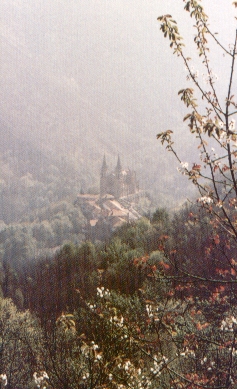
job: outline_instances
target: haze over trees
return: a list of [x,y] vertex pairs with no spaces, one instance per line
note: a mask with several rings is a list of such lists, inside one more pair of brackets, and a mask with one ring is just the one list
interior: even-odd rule
[[[160,207],[137,221],[125,224],[104,241],[78,243],[82,220],[81,211],[70,202],[70,185],[65,187],[65,193],[60,192],[56,201],[49,200],[60,187],[57,163],[50,165],[51,179],[31,173],[27,168],[21,176],[12,171],[12,166],[4,158],[3,203],[7,200],[7,190],[11,175],[20,186],[21,201],[31,193],[32,199],[41,186],[40,181],[44,182],[47,190],[40,192],[41,206],[32,205],[26,214],[27,200],[20,212],[13,201],[20,222],[5,228],[14,218],[2,221],[0,236],[1,261],[0,336],[1,386],[22,389],[26,387],[50,388],[95,389],[153,389],[157,388],[174,389],[235,389],[237,380],[237,294],[236,285],[237,263],[237,219],[236,215],[237,189],[236,173],[237,153],[237,136],[235,117],[237,113],[235,63],[237,51],[237,30],[233,28],[233,44],[226,44],[226,38],[216,34],[201,1],[185,0],[183,13],[190,19],[196,52],[192,60],[188,53],[190,40],[186,48],[177,22],[168,12],[158,17],[158,24],[176,60],[185,64],[186,76],[185,84],[177,94],[184,106],[184,129],[179,136],[179,145],[171,127],[160,129],[157,138],[177,161],[179,173],[193,185],[198,193],[196,201],[185,204],[175,212]],[[31,257],[42,242],[52,249],[73,237],[76,241],[67,243],[51,255],[42,255],[40,260],[33,262]],[[181,144],[186,141],[186,134],[191,133],[198,150],[192,148],[184,159]],[[52,16],[50,12],[41,27],[51,43],[55,41],[55,31],[49,28]],[[40,13],[40,1],[32,8],[24,3],[24,8],[20,8],[23,17],[33,9]],[[32,47],[26,41],[23,47],[39,54],[42,43],[40,39]],[[219,84],[215,59],[219,58],[221,77]],[[70,10],[74,4],[73,0],[64,10]],[[15,7],[22,3],[18,1],[9,5]],[[13,253],[17,253],[17,264],[13,260]],[[232,5],[234,11],[237,6],[235,1]],[[101,18],[106,21],[107,12]],[[3,2],[6,12],[8,3]],[[231,30],[231,23],[226,28]]]
[[[97,186],[102,157],[105,152],[109,160],[115,162],[119,151],[126,167],[136,170],[142,188],[155,191],[161,202],[174,203],[171,193],[176,188],[176,198],[185,198],[182,185],[178,189],[174,180],[176,164],[168,163],[165,152],[153,142],[158,129],[166,125],[162,114],[168,109],[171,123],[181,123],[182,118],[177,108],[170,112],[167,92],[171,90],[169,81],[163,82],[163,71],[169,61],[162,53],[164,46],[158,43],[158,27],[155,15],[161,12],[155,1],[148,5],[141,1],[139,6],[133,1],[128,4],[123,0],[113,3],[107,1],[100,5],[93,0],[89,7],[81,1],[51,1],[49,5],[40,0],[28,5],[25,1],[3,0],[0,5],[1,21],[1,41],[2,59],[0,80],[1,138],[0,153],[1,161],[10,183],[3,176],[1,186],[4,191],[2,209],[10,208],[11,212],[6,219],[6,211],[2,219],[6,222],[19,220],[19,213],[28,211],[27,206],[41,207],[60,197]],[[31,175],[31,199],[27,197],[29,190],[23,178],[27,175]],[[7,197],[11,198],[12,208],[6,201]],[[27,198],[22,200],[24,190]],[[39,193],[36,200],[34,192]]]

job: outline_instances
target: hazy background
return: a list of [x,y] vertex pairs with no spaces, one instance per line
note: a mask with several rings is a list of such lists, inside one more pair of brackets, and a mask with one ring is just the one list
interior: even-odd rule
[[[182,121],[185,110],[177,95],[178,90],[187,85],[183,63],[173,55],[159,28],[157,17],[164,13],[171,13],[178,22],[181,33],[187,42],[186,53],[194,59],[193,64],[198,67],[198,60],[194,53],[192,22],[188,13],[183,12],[184,3],[180,0],[135,0],[1,0],[0,9],[1,20],[0,25],[0,120],[1,140],[0,151],[1,173],[1,219],[9,221],[17,219],[19,209],[27,210],[43,206],[71,194],[73,198],[80,189],[98,188],[100,168],[104,152],[109,166],[114,167],[119,152],[124,167],[134,168],[143,189],[152,190],[158,204],[165,204],[172,208],[181,203],[187,196],[187,182],[176,171],[177,163],[171,155],[164,150],[155,137],[158,132],[168,129],[174,130],[182,161],[195,162],[194,143]],[[219,33],[220,40],[227,45],[233,41],[235,30],[235,11],[231,0],[207,0],[202,2],[210,18],[210,22]],[[218,87],[224,98],[230,63],[218,50],[213,57],[214,70],[219,76]],[[9,199],[16,205],[9,210]],[[6,219],[8,211],[12,213],[11,219]],[[193,193],[190,188],[189,195]]]

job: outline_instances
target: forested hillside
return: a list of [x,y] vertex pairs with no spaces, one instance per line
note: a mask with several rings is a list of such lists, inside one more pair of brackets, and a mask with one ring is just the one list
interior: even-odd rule
[[[131,4],[126,5],[125,19],[117,17],[118,8],[114,3],[102,10],[95,1],[89,9],[81,2],[51,1],[50,6],[41,0],[28,5],[25,1],[2,0],[0,7],[1,66],[0,83],[0,138],[0,258],[15,267],[26,260],[37,258],[42,255],[50,255],[66,242],[80,243],[85,237],[85,218],[80,208],[73,206],[78,193],[98,193],[102,158],[105,153],[110,166],[114,166],[119,152],[124,168],[135,169],[141,189],[148,191],[153,199],[152,209],[163,204],[175,209],[193,191],[185,192],[181,177],[179,186],[175,180],[177,163],[167,159],[165,152],[154,140],[158,130],[166,125],[162,114],[170,104],[163,99],[163,87],[155,75],[157,70],[153,65],[159,57],[155,47],[146,44],[151,41],[148,35],[144,36],[137,21],[142,15],[151,35],[155,34],[157,26],[149,23],[154,19],[150,9],[146,7],[135,12],[133,28],[128,30]],[[181,125],[180,112],[172,109],[171,120]],[[140,52],[145,45],[148,49],[152,60],[146,59]],[[124,53],[124,66],[118,50]],[[143,81],[144,70],[150,68]],[[191,160],[194,154],[190,150],[189,155]],[[118,48],[113,42],[116,36]],[[126,40],[126,34],[132,37]]]
[[[109,7],[103,2],[103,10],[95,0],[89,9],[81,2],[51,1],[50,6],[41,0],[28,4],[24,1],[2,0],[1,5],[0,35],[1,40],[0,109],[1,113],[0,126],[1,141],[0,150],[0,159],[4,167],[1,174],[1,180],[10,180],[4,188],[0,219],[6,223],[19,220],[19,215],[29,211],[26,207],[39,207],[69,194],[75,195],[82,187],[85,192],[92,187],[98,186],[100,169],[104,152],[113,167],[119,152],[126,167],[136,170],[142,189],[154,191],[158,202],[169,204],[174,203],[176,199],[185,199],[182,183],[177,186],[175,178],[177,162],[168,160],[164,150],[154,142],[156,133],[167,126],[162,113],[168,109],[171,122],[178,126],[182,133],[182,118],[177,108],[170,110],[169,102],[163,98],[164,90],[171,89],[169,84],[163,85],[161,81],[160,48],[150,37],[157,34],[156,11],[145,6],[135,7],[137,13],[132,17],[133,4],[126,4],[125,12],[122,16],[118,8],[113,2]],[[32,197],[24,184],[24,177],[30,173]],[[142,18],[149,32],[148,36],[143,34],[143,27],[138,21]],[[190,159],[194,156],[184,142],[179,148],[187,148]],[[148,57],[143,55],[143,47],[147,47]],[[132,26],[128,22],[134,18]],[[37,200],[33,190],[38,193]],[[118,46],[113,43],[115,38]]]
[[[189,21],[181,17],[182,28],[166,9],[167,4],[174,12],[180,9],[177,2],[150,2],[117,0],[112,1],[36,0],[32,3],[22,0],[2,0],[0,7],[0,30],[2,57],[0,80],[1,139],[0,152],[0,386],[8,388],[73,389],[237,389],[237,134],[235,118],[237,114],[236,79],[237,32],[234,27],[233,42],[229,43],[229,32],[234,24],[225,17],[229,4],[216,11],[219,0],[212,4],[211,21],[217,16],[228,30],[222,38],[210,26],[208,17],[200,0],[184,0],[184,11]],[[111,174],[104,157],[102,190],[98,196],[101,164],[103,153],[112,161],[120,153],[124,164],[136,171],[138,180],[130,191],[129,180],[118,159],[117,168]],[[155,22],[168,44],[170,55],[164,45],[155,41],[157,30],[153,22],[153,9],[165,11]],[[178,110],[175,102],[176,88],[184,82],[177,93],[185,107]],[[182,74],[180,65],[173,65],[172,53],[185,68],[186,76]],[[187,43],[191,45],[192,60],[185,45],[181,29],[187,36]],[[174,180],[175,165],[182,178]],[[184,195],[191,198],[181,206],[180,201]],[[138,187],[149,192],[143,199]]]
[[[235,285],[231,282],[235,276],[236,263],[233,259],[234,253],[231,246],[226,246],[225,235],[220,229],[218,234],[205,211],[195,206],[186,206],[172,217],[163,209],[159,209],[148,218],[144,218],[135,223],[125,225],[115,233],[108,242],[94,244],[88,241],[80,245],[67,244],[53,257],[44,258],[33,265],[32,262],[22,264],[16,273],[7,262],[3,262],[1,285],[2,294],[1,305],[1,327],[4,335],[1,358],[2,383],[6,374],[9,386],[23,388],[27,385],[63,388],[98,388],[102,387],[121,388],[131,387],[139,389],[141,384],[152,388],[159,384],[168,389],[181,373],[183,382],[193,382],[196,376],[206,376],[208,381],[216,379],[215,373],[218,368],[222,381],[228,364],[229,345],[236,322],[235,302],[236,296]],[[19,367],[19,360],[24,360],[24,370]],[[217,363],[220,357],[222,362],[220,367],[213,365]],[[190,377],[190,369],[196,372]],[[223,263],[223,252],[227,260]]]

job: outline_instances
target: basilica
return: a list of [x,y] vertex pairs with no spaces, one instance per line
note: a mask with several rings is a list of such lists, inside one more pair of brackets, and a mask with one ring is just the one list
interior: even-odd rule
[[104,157],[101,170],[100,179],[100,196],[102,197],[108,194],[112,195],[117,199],[133,194],[137,193],[139,190],[139,186],[138,182],[136,178],[136,172],[129,169],[125,170],[123,169],[121,163],[119,155],[118,157],[117,164],[113,172],[108,172],[108,168],[105,156]]

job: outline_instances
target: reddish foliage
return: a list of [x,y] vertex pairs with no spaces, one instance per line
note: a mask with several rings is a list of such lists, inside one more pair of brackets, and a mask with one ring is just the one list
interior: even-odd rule
[[164,262],[165,261],[160,261],[159,263],[165,270],[169,270],[170,269],[170,265]]
[[215,244],[218,245],[220,244],[220,238],[218,234],[216,234],[213,238]]
[[192,169],[193,170],[200,171],[201,169],[201,165],[195,164],[194,162]]

